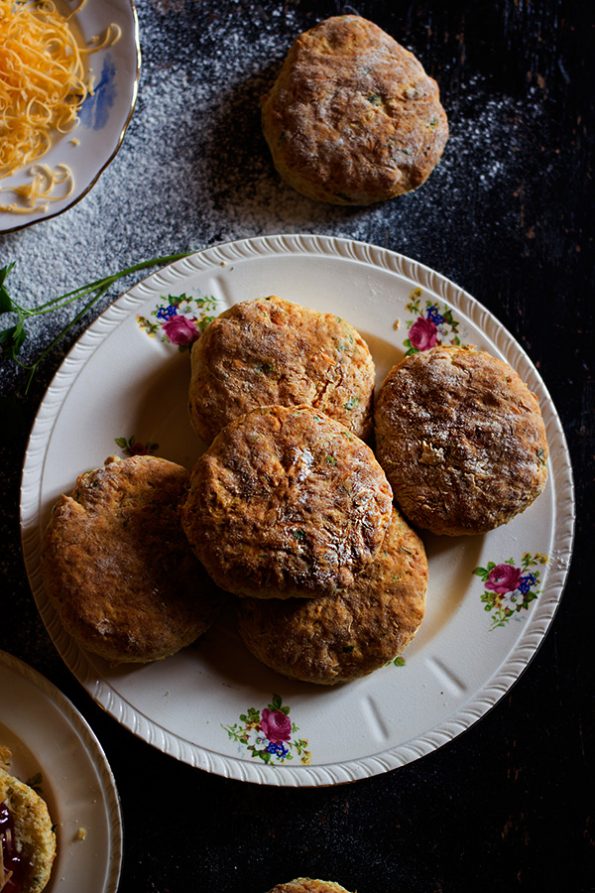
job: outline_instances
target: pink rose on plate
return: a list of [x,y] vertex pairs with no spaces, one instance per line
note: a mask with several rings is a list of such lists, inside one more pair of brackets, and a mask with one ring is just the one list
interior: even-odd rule
[[438,330],[436,324],[430,319],[419,317],[412,326],[409,331],[409,340],[412,346],[420,351],[425,351],[435,346],[438,342]]
[[273,743],[277,743],[289,740],[291,736],[291,721],[287,715],[279,710],[271,710],[268,708],[263,708],[261,715],[260,727],[266,737]]
[[505,563],[494,566],[490,572],[485,585],[486,589],[493,591],[499,594],[503,594],[514,591],[518,588],[522,574],[521,569]]
[[179,346],[189,345],[199,337],[199,332],[193,319],[177,314],[169,319],[162,327],[164,333],[170,342]]

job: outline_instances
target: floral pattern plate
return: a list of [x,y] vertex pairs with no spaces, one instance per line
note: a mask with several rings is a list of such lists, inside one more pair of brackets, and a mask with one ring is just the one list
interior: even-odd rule
[[[63,186],[58,185],[52,193],[55,199],[48,204],[46,210],[37,210],[33,213],[21,214],[0,211],[0,233],[17,230],[62,213],[84,197],[116,154],[122,142],[136,102],[140,72],[140,48],[138,24],[134,0],[88,0],[74,16],[75,25],[81,36],[81,44],[88,45],[93,37],[104,35],[111,24],[122,30],[118,41],[89,56],[89,66],[94,78],[94,93],[85,100],[79,116],[80,122],[74,130],[56,137],[50,150],[38,162],[57,172],[59,165],[68,164],[74,176],[74,191],[66,197]],[[9,204],[17,201],[13,189],[31,181],[30,165],[0,180],[0,204]],[[65,0],[60,6],[61,10],[74,9],[80,4],[74,0]]]
[[122,856],[122,825],[118,796],[113,776],[103,750],[89,726],[75,707],[56,687],[31,667],[4,651],[0,651],[0,744],[9,748],[12,754],[10,773],[35,786],[46,800],[56,830],[57,842],[56,858],[45,893],[117,893]]
[[[151,276],[115,302],[81,337],[57,374],[39,410],[26,455],[21,501],[24,552],[31,585],[43,620],[61,656],[95,700],[126,727],[161,750],[202,769],[246,781],[293,786],[342,783],[393,769],[432,751],[468,728],[502,697],[528,663],[545,634],[560,599],[571,552],[574,510],[571,470],[560,421],[538,373],[517,343],[486,309],[450,281],[418,263],[384,249],[347,240],[318,236],[293,235],[249,239],[206,249]],[[380,382],[390,367],[408,352],[457,338],[461,343],[473,343],[509,361],[541,401],[551,451],[547,489],[523,515],[485,536],[455,539],[424,535],[430,566],[427,615],[415,641],[394,662],[357,682],[328,689],[286,679],[268,670],[246,652],[230,620],[217,624],[200,642],[169,659],[146,666],[115,668],[80,650],[61,627],[41,587],[39,561],[41,535],[55,497],[71,488],[77,473],[102,463],[109,454],[155,453],[190,467],[203,448],[189,426],[186,407],[190,346],[213,315],[238,301],[274,293],[323,311],[333,311],[356,325],[371,346]]]

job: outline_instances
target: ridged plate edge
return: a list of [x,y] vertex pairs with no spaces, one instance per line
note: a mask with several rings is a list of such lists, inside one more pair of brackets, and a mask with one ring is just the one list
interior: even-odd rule
[[[315,235],[294,234],[257,237],[226,243],[202,250],[169,266],[145,279],[116,301],[86,330],[67,356],[48,389],[34,424],[25,457],[21,491],[21,518],[23,550],[29,579],[39,611],[54,643],[67,665],[95,700],[122,725],[158,749],[197,768],[242,781],[285,786],[316,786],[341,784],[392,770],[430,753],[470,727],[498,702],[526,667],[542,641],[560,601],[572,551],[575,511],[571,463],[562,426],[548,391],[532,362],[510,333],[476,299],[443,276],[416,261],[383,248],[343,238]],[[40,576],[40,546],[38,528],[41,471],[48,440],[65,395],[96,346],[132,311],[141,306],[146,300],[174,288],[190,274],[253,258],[265,258],[274,255],[311,255],[357,261],[403,276],[447,301],[480,328],[539,398],[547,430],[555,508],[554,546],[546,582],[533,615],[509,655],[490,681],[449,719],[428,732],[377,755],[338,764],[292,767],[267,767],[218,754],[176,736],[139,713],[98,677],[89,661],[63,631],[45,597]]]

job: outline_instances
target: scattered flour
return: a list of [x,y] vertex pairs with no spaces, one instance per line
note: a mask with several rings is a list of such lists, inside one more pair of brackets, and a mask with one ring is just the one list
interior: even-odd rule
[[[442,161],[427,183],[415,193],[369,209],[337,208],[314,203],[285,186],[274,171],[260,127],[259,98],[270,85],[294,36],[316,21],[288,5],[273,8],[250,2],[226,2],[218,12],[201,13],[200,4],[191,0],[154,0],[139,5],[143,66],[138,105],[121,150],[89,195],[61,217],[0,238],[0,262],[17,261],[9,283],[16,298],[29,306],[145,258],[232,239],[268,233],[299,232],[327,233],[373,242],[410,255],[454,278],[464,276],[464,269],[454,269],[448,249],[453,240],[488,240],[490,231],[482,229],[482,208],[490,198],[492,228],[505,227],[519,211],[518,189],[536,148],[543,123],[542,94],[535,88],[523,99],[494,95],[477,75],[449,96],[447,83],[441,85],[452,133]],[[74,307],[30,323],[27,356],[32,357],[74,314]],[[125,282],[104,300],[103,307],[132,282]],[[501,196],[502,213],[493,217],[494,197]],[[3,375],[12,378],[5,365],[0,368],[0,388]]]

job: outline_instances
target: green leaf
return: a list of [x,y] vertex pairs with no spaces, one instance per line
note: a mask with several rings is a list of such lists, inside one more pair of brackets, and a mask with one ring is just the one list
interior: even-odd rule
[[495,568],[496,566],[495,562],[491,561],[487,563],[486,568],[488,572]]
[[15,307],[5,286],[5,282],[15,265],[14,262],[0,269],[0,313],[15,312],[17,308]]
[[487,570],[485,568],[481,567],[477,567],[472,571],[473,575],[477,575],[483,579],[487,578],[489,574]]
[[398,667],[406,666],[405,665],[406,661],[405,660],[402,656],[398,656],[393,660],[393,664]]
[[280,708],[282,704],[282,698],[281,696],[277,694],[273,694],[272,700],[272,704],[274,709],[280,709]]
[[26,333],[24,327],[24,321],[20,318],[17,324],[0,332],[0,344],[3,354],[12,360],[16,359],[26,338]]
[[117,437],[113,440],[119,448],[124,450],[128,448],[128,442],[126,438],[124,437]]

